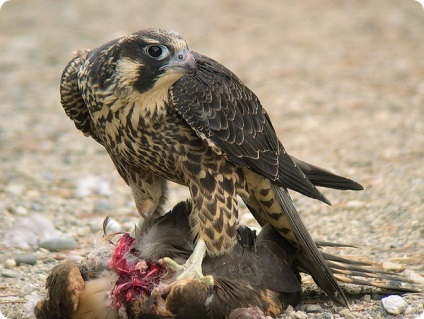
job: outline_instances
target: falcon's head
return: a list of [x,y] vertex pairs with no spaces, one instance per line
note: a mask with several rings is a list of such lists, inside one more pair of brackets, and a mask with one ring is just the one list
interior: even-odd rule
[[152,89],[166,90],[185,74],[195,74],[196,70],[196,62],[185,41],[178,33],[161,29],[152,28],[140,31],[120,39],[117,44],[120,52],[116,67],[117,76],[122,85],[134,87],[139,93],[144,93]]

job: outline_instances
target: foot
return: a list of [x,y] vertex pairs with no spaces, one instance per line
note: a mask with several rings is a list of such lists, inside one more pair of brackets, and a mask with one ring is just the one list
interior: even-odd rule
[[195,278],[199,279],[205,283],[208,287],[214,286],[214,278],[210,275],[204,276],[202,272],[202,263],[206,253],[206,243],[202,240],[198,240],[198,241],[192,254],[182,266],[170,258],[166,257],[162,259],[162,263],[166,264],[166,266],[178,272],[182,272],[175,278],[178,280],[189,278]]

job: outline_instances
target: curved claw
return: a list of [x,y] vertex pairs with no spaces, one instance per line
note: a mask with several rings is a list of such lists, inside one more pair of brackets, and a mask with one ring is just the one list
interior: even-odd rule
[[206,243],[202,240],[198,240],[198,241],[191,255],[183,265],[179,264],[169,257],[165,257],[161,259],[161,262],[170,268],[177,272],[181,272],[176,279],[179,280],[187,278],[195,278],[199,279],[205,283],[208,287],[214,287],[214,280],[213,276],[209,275],[204,276],[202,272],[202,263],[206,253]]

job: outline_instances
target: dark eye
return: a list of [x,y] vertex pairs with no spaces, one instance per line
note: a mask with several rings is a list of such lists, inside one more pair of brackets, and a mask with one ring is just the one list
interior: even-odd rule
[[165,46],[159,45],[151,45],[146,48],[146,50],[147,54],[151,57],[157,59],[161,59],[167,56],[168,54],[168,50]]

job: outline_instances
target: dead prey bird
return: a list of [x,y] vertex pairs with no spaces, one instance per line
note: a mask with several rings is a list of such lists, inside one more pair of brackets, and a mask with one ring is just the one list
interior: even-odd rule
[[[181,202],[165,215],[156,219],[149,219],[137,229],[134,236],[125,233],[119,240],[115,238],[116,234],[107,234],[103,241],[82,265],[68,261],[53,268],[47,279],[46,285],[48,292],[46,298],[37,305],[35,311],[37,319],[76,318],[80,319],[151,318],[191,318],[208,319],[229,318],[233,319],[252,318],[279,317],[289,305],[297,305],[301,297],[301,281],[300,272],[307,268],[298,257],[296,249],[269,224],[264,226],[258,235],[248,227],[240,226],[237,231],[237,242],[232,252],[215,257],[206,256],[203,262],[203,273],[214,277],[215,286],[211,290],[203,280],[188,278],[179,279],[167,268],[167,264],[161,263],[161,258],[168,256],[179,262],[185,262],[193,252],[195,241],[188,240],[190,233],[189,216],[192,209],[190,202]],[[373,267],[368,264],[347,259],[324,253],[325,262],[336,275],[339,281],[402,291],[418,291],[417,287],[409,283],[407,279],[395,274]]]

